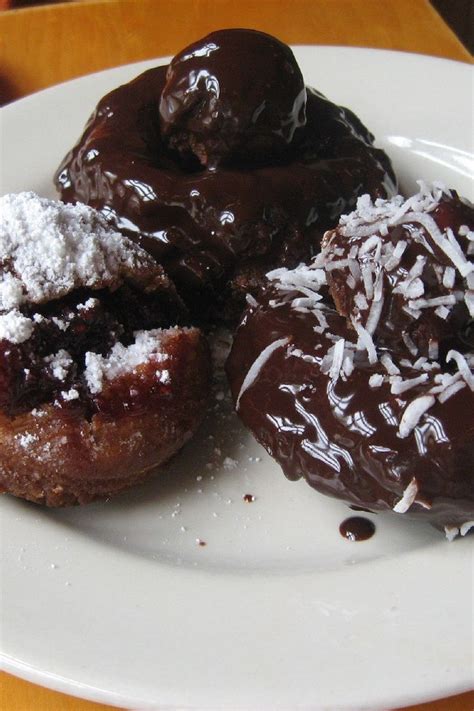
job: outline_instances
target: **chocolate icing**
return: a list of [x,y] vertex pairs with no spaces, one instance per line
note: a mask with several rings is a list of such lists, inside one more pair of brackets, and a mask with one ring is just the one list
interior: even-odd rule
[[[211,169],[236,160],[251,165],[257,163],[272,163],[284,157],[292,141],[296,130],[306,124],[306,90],[301,72],[290,48],[275,38],[257,31],[234,29],[215,32],[177,54],[168,67],[166,81],[159,103],[161,131],[171,146],[185,154],[190,151],[205,165]],[[256,80],[256,69],[262,80]]]
[[[474,335],[470,326],[471,321],[464,302],[458,302],[445,319],[439,318],[433,309],[424,309],[423,318],[416,318],[404,309],[406,300],[396,287],[405,277],[418,261],[426,259],[426,250],[423,242],[411,239],[404,224],[389,229],[388,238],[394,246],[401,240],[406,239],[407,246],[397,267],[384,274],[384,305],[377,328],[377,341],[380,346],[385,346],[392,352],[402,353],[407,347],[399,335],[407,334],[418,350],[417,356],[428,356],[430,342],[437,341],[442,347],[441,359],[453,346],[461,350],[474,349]],[[467,237],[457,233],[462,225],[473,225],[473,209],[455,194],[448,199],[445,195],[441,196],[436,207],[429,213],[441,230],[452,229],[464,253],[469,249]],[[434,251],[420,273],[424,285],[423,297],[429,299],[452,295],[455,289],[463,289],[463,277],[456,271],[452,288],[447,288],[438,279],[436,270],[452,266],[451,259],[434,244]],[[354,303],[355,291],[348,288],[347,283],[350,270],[345,267],[340,269],[331,269],[327,275],[330,292],[338,311],[349,319],[360,313]],[[330,251],[341,260],[347,259],[352,248],[363,243],[363,238],[343,234],[341,230],[332,230],[325,235],[324,244],[330,244]],[[372,260],[370,251],[365,259],[366,264]],[[416,229],[417,225],[413,225],[412,230]]]
[[370,520],[366,518],[358,516],[354,516],[346,519],[340,524],[339,529],[342,536],[347,539],[354,542],[367,540],[374,535],[376,528],[375,524]]
[[[354,331],[346,316],[350,309],[338,314],[324,288],[326,329],[322,329],[313,310],[295,308],[292,303],[302,292],[278,290],[278,284],[269,284],[252,307],[248,308],[237,331],[227,367],[232,390],[240,417],[258,440],[279,463],[289,479],[304,477],[317,490],[369,511],[391,510],[400,502],[413,479],[417,486],[416,497],[400,515],[425,519],[437,527],[458,527],[474,518],[474,393],[467,384],[443,402],[436,400],[410,434],[404,438],[397,429],[408,402],[427,392],[428,385],[420,384],[401,394],[394,394],[386,377],[379,387],[368,387],[369,376],[385,372],[379,361],[372,363],[359,352],[353,372],[349,376],[336,379],[322,369],[323,360],[338,339],[354,340]],[[474,349],[466,343],[464,333],[471,322],[467,309],[462,304],[463,319],[452,319],[448,345],[440,343],[440,366],[447,373],[451,367],[443,357],[448,348],[455,348],[467,355]],[[431,212],[441,228],[447,213],[460,215],[463,223],[474,227],[474,212],[454,198]],[[404,346],[400,329],[391,336],[391,353],[399,366],[401,359],[416,359]],[[372,336],[380,353],[389,353],[385,316],[380,321],[383,335],[379,342],[377,332]],[[419,240],[426,236],[419,224],[404,225],[404,238],[418,230]],[[403,380],[418,377],[421,370],[406,365],[402,371]],[[251,367],[260,356],[260,361],[246,387],[242,387]]]
[[[336,223],[340,214],[351,210],[362,191],[381,196],[393,189],[394,175],[387,155],[373,147],[373,137],[351,111],[337,106],[311,88],[306,90],[306,107],[300,89],[300,73],[289,52],[282,44],[252,30],[217,32],[191,47],[192,59],[184,60],[188,50],[181,52],[171,66],[152,69],[102,98],[90,119],[81,138],[59,167],[54,181],[64,202],[82,201],[101,211],[111,222],[155,256],[175,282],[195,318],[233,319],[241,312],[246,292],[255,293],[266,271],[278,265],[294,266],[318,250],[321,234]],[[181,91],[187,68],[206,74],[208,88],[222,83],[215,125],[211,120],[209,133],[199,132],[212,104],[213,92],[203,99],[203,115],[193,103],[191,113],[182,114],[183,102],[175,115],[169,108],[172,93]],[[249,76],[242,77],[228,63],[233,52],[258,85],[250,101],[254,111],[250,119],[246,93],[241,91]],[[259,117],[254,112],[264,94],[268,99]],[[176,128],[175,141],[165,138],[159,122],[171,136]],[[275,49],[276,66],[285,68],[275,74],[275,66],[270,60]],[[226,128],[215,141],[221,118]],[[213,43],[220,48],[214,52],[203,51]],[[281,130],[287,114],[291,119],[285,129]],[[230,114],[222,118],[224,102]],[[202,98],[202,85],[198,83],[197,95]],[[193,151],[206,163],[203,167]]]

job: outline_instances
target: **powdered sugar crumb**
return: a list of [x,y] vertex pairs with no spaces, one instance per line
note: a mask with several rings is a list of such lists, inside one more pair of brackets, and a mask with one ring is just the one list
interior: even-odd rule
[[19,434],[15,435],[15,439],[23,449],[27,449],[34,443],[38,441],[38,436],[32,433],[27,433],[23,434]]
[[230,470],[235,469],[238,465],[238,461],[230,457],[225,457],[224,462],[223,460],[223,465],[225,469]]
[[70,354],[65,349],[60,349],[57,353],[44,358],[45,362],[49,364],[53,377],[59,380],[64,381],[73,362]]
[[[107,357],[91,352],[87,352],[85,358],[85,368],[84,375],[90,392],[96,394],[101,391],[105,380],[112,380],[126,373],[132,372],[137,367],[151,359],[156,355],[160,355],[159,351],[163,335],[163,331],[159,328],[148,331],[136,331],[135,336],[135,342],[129,346],[125,346],[120,343],[116,343]],[[170,382],[169,371],[165,371],[164,382]]]
[[74,388],[71,388],[67,391],[61,391],[61,395],[64,400],[67,401],[71,401],[79,398],[79,394],[78,390]]
[[0,315],[0,340],[4,339],[16,344],[24,342],[31,336],[34,327],[32,319],[25,317],[15,308],[8,312]]

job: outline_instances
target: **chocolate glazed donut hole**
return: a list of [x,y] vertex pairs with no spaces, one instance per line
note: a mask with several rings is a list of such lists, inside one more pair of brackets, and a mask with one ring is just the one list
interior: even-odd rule
[[246,311],[236,334],[227,367],[238,414],[292,480],[302,476],[318,491],[342,499],[353,506],[371,511],[393,511],[397,515],[425,519],[452,538],[474,526],[474,264],[473,259],[474,211],[471,205],[437,183],[431,187],[421,183],[420,193],[406,200],[399,196],[390,201],[361,196],[355,212],[342,218],[338,227],[325,235],[322,252],[308,265],[292,270],[280,269],[268,274],[267,287]]

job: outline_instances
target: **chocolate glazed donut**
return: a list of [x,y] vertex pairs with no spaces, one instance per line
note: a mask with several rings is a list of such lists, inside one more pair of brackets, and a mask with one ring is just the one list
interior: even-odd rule
[[254,293],[268,270],[280,266],[294,267],[317,251],[323,231],[335,225],[340,214],[354,208],[356,197],[366,191],[375,197],[393,191],[394,175],[387,155],[373,146],[373,137],[351,111],[335,105],[319,93],[306,87],[291,49],[272,37],[256,31],[236,29],[215,32],[180,52],[169,65],[152,69],[102,98],[79,141],[62,162],[54,179],[61,198],[67,202],[81,201],[101,211],[112,224],[151,253],[171,276],[195,319],[233,320],[241,313],[246,292]]
[[391,510],[400,515],[422,519],[445,531],[449,539],[474,527],[474,275],[473,250],[474,209],[450,191],[422,184],[420,193],[409,199],[371,200],[368,195],[359,199],[356,212],[342,218],[339,227],[325,235],[322,252],[307,266],[270,272],[268,286],[248,308],[237,331],[227,368],[239,416],[292,480],[302,476],[319,491],[371,511]]

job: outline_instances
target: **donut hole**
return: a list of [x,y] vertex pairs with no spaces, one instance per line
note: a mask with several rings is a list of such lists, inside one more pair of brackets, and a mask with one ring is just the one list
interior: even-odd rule
[[[274,37],[254,30],[230,29],[212,33],[185,48],[174,57],[166,71],[166,81],[159,99],[159,119],[162,133],[169,145],[184,155],[193,153],[201,164],[214,171],[219,165],[233,165],[240,159],[255,165],[261,162],[272,162],[273,158],[286,150],[296,130],[305,124],[306,92],[302,75],[291,49]],[[261,76],[259,81],[254,81],[257,73]]]

